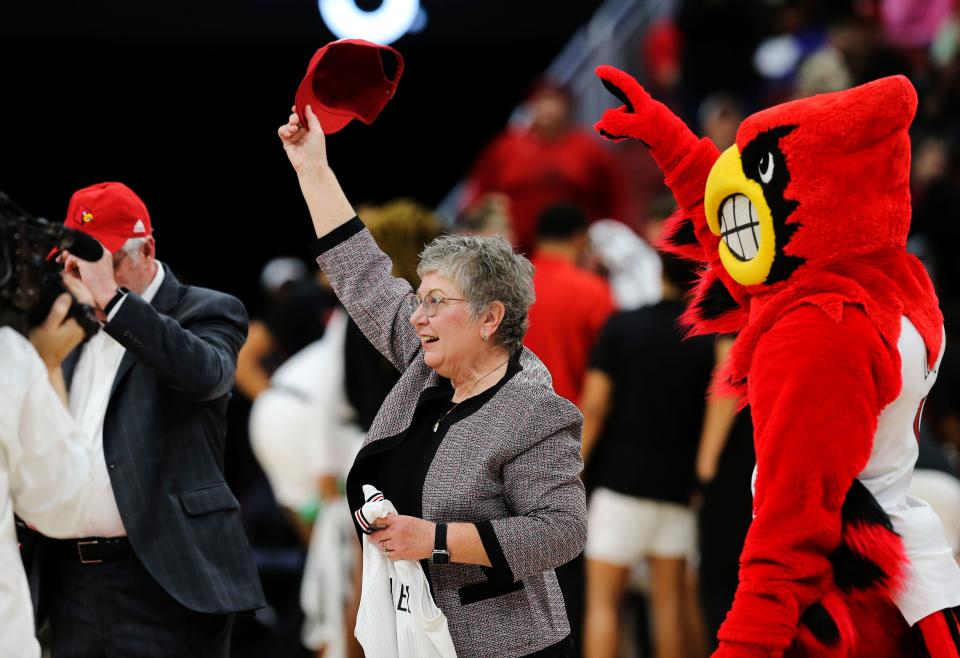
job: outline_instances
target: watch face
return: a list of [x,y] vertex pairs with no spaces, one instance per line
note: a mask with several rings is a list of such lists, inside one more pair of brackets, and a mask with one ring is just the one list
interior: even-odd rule
[[435,550],[432,554],[432,563],[437,564],[449,564],[449,553],[446,551],[441,551]]

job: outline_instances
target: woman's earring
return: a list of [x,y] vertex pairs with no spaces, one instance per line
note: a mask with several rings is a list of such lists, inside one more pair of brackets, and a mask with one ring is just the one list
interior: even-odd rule
[[483,330],[482,333],[481,337],[484,343],[488,343],[489,338],[488,334],[486,330]]

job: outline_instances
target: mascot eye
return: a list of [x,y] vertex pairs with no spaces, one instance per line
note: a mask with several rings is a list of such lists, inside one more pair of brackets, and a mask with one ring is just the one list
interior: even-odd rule
[[772,179],[774,169],[774,165],[772,153],[768,153],[761,158],[758,167],[759,176],[761,181],[765,184],[769,183]]

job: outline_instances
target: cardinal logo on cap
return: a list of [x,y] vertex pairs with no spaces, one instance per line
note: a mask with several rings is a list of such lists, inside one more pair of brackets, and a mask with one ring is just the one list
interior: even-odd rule
[[94,218],[92,213],[87,210],[82,210],[80,216],[79,224],[88,224],[92,222]]

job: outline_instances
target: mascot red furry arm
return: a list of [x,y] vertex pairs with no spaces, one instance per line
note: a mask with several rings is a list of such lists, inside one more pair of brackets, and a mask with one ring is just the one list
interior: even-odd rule
[[739,585],[734,604],[719,634],[718,657],[840,656],[952,656],[948,633],[914,633],[909,626],[925,617],[956,632],[956,620],[949,608],[960,603],[948,588],[959,581],[936,541],[925,548],[941,552],[937,563],[922,566],[951,582],[919,602],[900,596],[910,561],[900,534],[918,534],[928,519],[896,517],[907,496],[890,482],[908,477],[916,458],[913,434],[904,439],[903,407],[915,412],[933,381],[928,377],[907,391],[901,379],[901,339],[918,346],[909,356],[932,373],[942,355],[942,319],[931,284],[921,264],[904,250],[909,222],[909,127],[916,105],[916,94],[904,77],[888,78],[853,90],[796,101],[751,116],[740,126],[736,143],[722,154],[692,134],[682,122],[623,71],[600,66],[598,76],[624,106],[606,111],[596,130],[610,139],[636,138],[649,146],[679,204],[661,247],[701,263],[702,276],[684,318],[692,333],[738,333],[730,360],[717,375],[715,389],[740,394],[752,407],[757,458],[753,520],[742,555]]
[[717,656],[780,656],[795,639],[804,618],[804,630],[820,633],[826,642],[831,634],[850,633],[845,613],[829,605],[832,576],[830,557],[841,543],[841,508],[854,479],[867,463],[881,403],[873,382],[873,367],[884,360],[884,349],[870,321],[858,307],[842,307],[841,317],[829,317],[823,309],[804,304],[787,314],[764,338],[755,353],[748,386],[756,434],[757,468],[754,490],[754,517],[741,558],[740,581],[733,607],[719,633],[721,647]]

